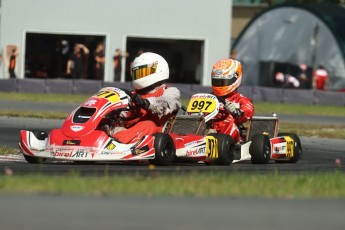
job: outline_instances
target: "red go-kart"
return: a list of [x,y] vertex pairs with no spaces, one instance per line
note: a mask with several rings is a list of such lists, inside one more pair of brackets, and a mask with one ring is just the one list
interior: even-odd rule
[[263,117],[253,117],[249,124],[248,128],[242,130],[244,135],[239,143],[235,143],[229,135],[210,132],[209,121],[217,115],[220,105],[219,99],[215,95],[202,93],[193,95],[184,113],[176,116],[168,121],[163,129],[163,132],[145,136],[139,142],[128,144],[120,143],[109,135],[108,131],[102,128],[106,126],[112,129],[114,124],[120,123],[122,113],[132,108],[131,96],[128,91],[112,87],[108,87],[100,90],[97,94],[93,95],[72,112],[64,122],[61,128],[54,129],[48,134],[43,131],[37,131],[21,130],[19,147],[28,163],[42,163],[48,159],[81,162],[142,161],[148,161],[157,165],[168,165],[175,161],[182,159],[194,162],[203,162],[207,164],[228,165],[234,162],[250,160],[254,163],[265,164],[272,158],[277,162],[297,162],[302,154],[301,144],[297,135],[286,133],[278,134],[278,120],[277,116]]

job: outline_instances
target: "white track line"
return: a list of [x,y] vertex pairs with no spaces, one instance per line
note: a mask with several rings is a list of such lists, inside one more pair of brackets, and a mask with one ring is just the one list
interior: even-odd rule
[[0,161],[13,162],[25,162],[25,161],[24,157],[20,154],[21,155],[10,154],[8,155],[0,155]]

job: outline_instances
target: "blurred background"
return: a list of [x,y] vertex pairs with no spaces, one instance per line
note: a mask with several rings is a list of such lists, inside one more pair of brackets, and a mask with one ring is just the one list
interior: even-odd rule
[[[150,0],[116,1],[104,0],[94,1],[72,0],[32,0],[28,1],[14,0],[0,0],[0,79],[27,79],[96,80],[106,82],[130,82],[130,65],[134,58],[142,52],[151,51],[161,54],[169,62],[171,83],[190,84],[204,86],[210,86],[210,73],[213,63],[222,58],[231,57],[240,60],[244,67],[243,86],[252,86],[301,89],[307,90],[345,91],[345,0],[312,1],[254,0],[220,0],[216,2],[205,0],[178,0],[170,1]],[[78,77],[68,70],[68,62],[80,69]]]

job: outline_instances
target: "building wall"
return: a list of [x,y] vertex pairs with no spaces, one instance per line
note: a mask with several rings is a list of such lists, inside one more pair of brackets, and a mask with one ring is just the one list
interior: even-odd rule
[[231,37],[232,39],[236,39],[245,27],[250,21],[253,17],[263,10],[269,6],[262,4],[260,5],[233,5],[232,19],[231,24]]
[[[107,48],[106,53],[107,60],[112,60],[113,51],[121,46],[124,50],[126,46],[126,36],[135,36],[167,38],[205,40],[204,54],[203,85],[210,85],[209,73],[214,62],[221,58],[228,56],[230,47],[231,15],[231,7],[232,1],[226,0],[217,0],[217,4],[208,0],[176,0],[172,1],[152,0],[143,1],[139,0],[122,1],[102,0],[32,0],[28,1],[18,0],[2,0],[2,7],[0,39],[0,45],[3,50],[8,44],[18,45],[21,54],[18,59],[17,71],[19,78],[23,78],[25,41],[25,31],[36,32],[106,35]],[[107,61],[106,66],[106,73],[105,80],[109,82],[112,77],[112,61]]]

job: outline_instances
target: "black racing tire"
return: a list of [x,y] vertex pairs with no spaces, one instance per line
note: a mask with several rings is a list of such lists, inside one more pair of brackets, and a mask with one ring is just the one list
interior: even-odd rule
[[294,140],[294,156],[287,161],[285,160],[275,160],[276,163],[294,163],[298,162],[302,155],[302,147],[300,139],[298,135],[291,133],[278,133],[278,136],[288,136]]
[[155,154],[155,158],[149,161],[153,164],[161,166],[166,166],[171,164],[175,158],[176,151],[175,146],[173,140],[170,135],[163,133],[158,133],[154,134],[155,139],[154,142]]
[[217,165],[230,165],[234,159],[235,149],[235,144],[231,136],[225,134],[215,133],[210,133],[212,134],[208,134],[208,136],[212,136],[216,138],[218,141],[218,158],[213,162],[205,162],[206,165],[214,164]]
[[[36,164],[40,164],[45,162],[47,160],[46,158],[38,157],[31,156],[23,154],[23,155],[25,159],[28,163]],[[39,130],[35,130],[31,131],[35,136],[38,140],[46,140],[44,139],[48,137],[48,135],[45,131]]]
[[258,135],[254,135],[251,139],[252,143],[251,143],[249,148],[249,152],[251,156],[251,162],[254,164],[266,164],[269,162],[271,155],[271,148],[269,139],[267,135],[261,134],[256,134]]

